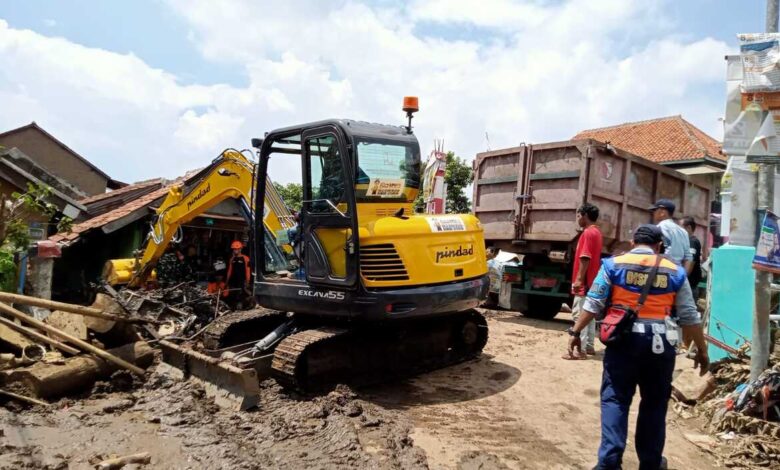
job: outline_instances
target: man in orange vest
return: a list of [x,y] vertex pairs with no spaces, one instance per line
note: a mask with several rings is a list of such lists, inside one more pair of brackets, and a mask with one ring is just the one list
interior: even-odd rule
[[[695,305],[684,268],[665,258],[658,259],[663,236],[661,229],[654,225],[646,224],[635,229],[631,252],[604,261],[587,295],[582,314],[573,327],[569,329],[569,354],[581,353],[580,333],[593,318],[601,320],[610,307],[638,309],[638,316],[629,333],[619,342],[607,344],[604,358],[601,391],[601,441],[596,469],[620,469],[627,438],[629,409],[637,387],[641,395],[636,429],[635,444],[641,470],[654,470],[666,468],[666,462],[662,455],[665,442],[665,422],[676,355],[675,346],[678,341],[677,322],[685,334],[693,338],[697,348],[694,366],[700,367],[702,376],[707,371],[709,360],[700,317]],[[645,282],[652,282],[642,306],[638,308]],[[650,281],[650,274],[658,260],[656,277]]]
[[232,255],[228,264],[227,277],[227,285],[230,290],[230,297],[234,305],[247,294],[249,293],[249,286],[251,275],[249,257],[242,253],[243,243],[237,240],[232,242],[231,247],[232,251]]

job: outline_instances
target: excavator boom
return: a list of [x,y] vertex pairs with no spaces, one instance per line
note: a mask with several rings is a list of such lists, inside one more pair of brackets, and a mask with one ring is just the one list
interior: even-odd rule
[[[225,151],[210,164],[187,182],[183,182],[172,186],[157,212],[151,224],[151,228],[141,255],[138,259],[118,259],[107,261],[102,277],[112,285],[126,284],[134,288],[143,285],[151,275],[154,267],[182,226],[227,199],[236,199],[244,217],[250,226],[254,223],[253,192],[255,173],[255,165],[239,151],[230,149]],[[265,191],[273,196],[267,200],[263,213],[263,222],[267,229],[267,234],[294,227],[294,219],[276,191],[271,181],[267,179]],[[266,244],[276,258],[284,260],[284,255],[274,240],[268,240]]]

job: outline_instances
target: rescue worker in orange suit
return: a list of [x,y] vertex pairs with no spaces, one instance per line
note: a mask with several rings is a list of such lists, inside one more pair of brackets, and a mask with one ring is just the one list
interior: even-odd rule
[[229,296],[229,291],[223,277],[224,270],[223,272],[217,272],[212,280],[208,283],[207,288],[207,292],[210,294],[215,294],[219,293],[220,297],[225,299]]
[[250,294],[249,288],[250,278],[250,261],[248,256],[242,254],[243,245],[242,242],[236,240],[231,243],[232,255],[228,263],[227,276],[226,280],[229,291],[230,289],[229,302],[235,307],[243,299]]
[[[601,391],[601,441],[596,469],[620,469],[627,439],[629,411],[637,386],[641,396],[636,427],[635,445],[641,470],[656,470],[666,468],[666,460],[663,456],[667,407],[672,390],[671,386],[676,354],[675,346],[679,339],[677,324],[692,337],[697,348],[694,367],[700,367],[702,376],[706,373],[709,363],[700,317],[693,300],[685,269],[662,257],[654,281],[630,331],[620,342],[607,344],[604,358]],[[604,260],[584,302],[582,315],[569,330],[569,353],[581,352],[580,333],[594,317],[600,321],[611,306],[637,309],[642,289],[659,255],[663,236],[661,229],[654,225],[646,224],[637,228],[633,235],[632,250],[626,254]]]

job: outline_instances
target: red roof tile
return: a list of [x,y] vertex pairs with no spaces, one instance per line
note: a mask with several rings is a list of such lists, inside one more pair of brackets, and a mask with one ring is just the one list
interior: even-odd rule
[[584,139],[588,138],[611,144],[619,148],[658,163],[702,159],[706,157],[726,162],[726,157],[720,153],[721,146],[719,142],[678,115],[644,121],[627,123],[614,126],[581,131],[573,139]]
[[68,244],[78,239],[82,233],[98,228],[119,219],[147,206],[154,202],[155,200],[165,196],[169,190],[169,186],[166,186],[132,201],[118,208],[85,221],[74,225],[69,233],[56,234],[49,238],[50,241]]
[[159,184],[163,184],[164,180],[161,178],[156,178],[127,185],[115,190],[82,198],[79,202],[83,204],[89,204],[103,199],[112,198],[140,189]]
[[[119,207],[74,225],[69,233],[55,234],[48,239],[56,243],[70,244],[77,240],[82,233],[102,227],[105,225],[120,219],[138,210],[150,205],[156,200],[165,196],[171,187],[175,185],[188,182],[202,171],[203,168],[187,171],[183,176],[172,181],[158,180],[150,180],[136,184],[151,184],[156,181],[157,184],[162,184],[164,186],[130,201]],[[114,194],[125,189],[123,188],[109,193],[101,194],[101,196]]]

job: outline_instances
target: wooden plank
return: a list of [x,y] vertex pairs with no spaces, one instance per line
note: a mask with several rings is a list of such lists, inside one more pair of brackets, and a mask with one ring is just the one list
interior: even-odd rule
[[91,353],[105,360],[113,363],[132,372],[141,377],[145,374],[144,370],[138,367],[112,355],[101,349],[63,332],[21,312],[1,302],[0,303],[0,311],[15,318],[16,319],[33,326],[41,330],[59,337],[78,347],[80,349]]
[[627,160],[624,166],[623,179],[621,183],[621,193],[623,197],[622,207],[618,217],[617,227],[618,233],[616,234],[615,241],[620,242],[624,241],[625,234],[627,233],[626,227],[624,227],[624,217],[627,212],[629,203],[628,202],[628,182],[631,174],[632,164],[631,160]]
[[552,241],[557,241],[570,242],[574,238],[575,234],[556,234],[544,233],[540,234],[530,233],[526,233],[522,239],[529,240]]
[[570,210],[574,211],[579,207],[579,203],[572,201],[567,202],[553,203],[534,203],[530,205],[530,209],[535,211],[538,210]]
[[597,189],[592,189],[591,196],[591,201],[593,197],[605,199],[621,204],[623,203],[625,198],[618,195],[612,193],[608,193]]
[[44,335],[36,331],[18,324],[4,317],[0,316],[0,323],[4,328],[8,328],[17,332],[25,335],[44,343],[49,344],[63,352],[74,355],[79,353],[79,350],[62,343],[54,339]]
[[475,215],[476,213],[479,218],[479,213],[494,212],[513,212],[512,210],[505,207],[494,207],[482,206],[478,206],[474,208]]
[[477,185],[502,183],[515,182],[518,180],[518,175],[508,176],[489,178],[480,179],[476,181]]
[[530,175],[530,180],[538,180],[561,179],[566,179],[579,178],[581,174],[581,170],[576,170],[572,171],[557,172],[545,173],[535,173]]
[[592,154],[594,148],[590,145],[587,145],[584,149],[580,148],[581,151],[584,151],[585,157],[585,178],[580,178],[578,186],[579,198],[580,201],[585,202],[589,200],[590,196],[591,183],[590,182],[591,169],[594,158]]
[[502,155],[506,155],[514,153],[521,153],[525,150],[525,146],[519,146],[517,147],[513,147],[484,152],[478,153],[476,156],[477,159],[482,159]]

